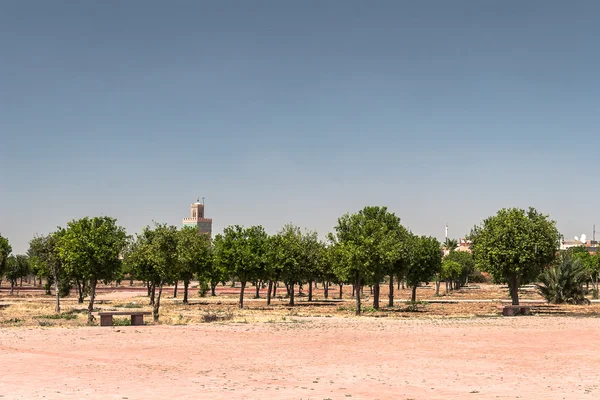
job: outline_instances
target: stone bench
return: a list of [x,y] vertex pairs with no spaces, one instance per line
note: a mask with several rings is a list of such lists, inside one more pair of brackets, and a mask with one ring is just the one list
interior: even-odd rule
[[100,320],[100,326],[113,326],[113,316],[118,315],[131,315],[131,325],[144,325],[143,316],[146,315],[150,315],[153,313],[146,311],[108,311],[104,312],[99,312]]
[[530,315],[531,313],[531,306],[527,305],[507,305],[509,306],[504,306],[502,309],[502,314],[505,316],[512,316],[520,314],[525,315]]

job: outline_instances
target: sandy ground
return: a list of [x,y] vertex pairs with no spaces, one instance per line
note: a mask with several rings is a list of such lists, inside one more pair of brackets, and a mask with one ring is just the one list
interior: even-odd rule
[[8,399],[61,399],[70,398],[125,399],[175,398],[182,399],[216,398],[281,399],[503,399],[512,398],[535,399],[592,399],[600,396],[600,364],[596,350],[600,342],[600,320],[596,318],[531,316],[531,317],[414,320],[396,320],[373,318],[306,318],[290,317],[278,323],[236,323],[169,326],[46,328],[0,328],[0,353],[2,369],[0,376],[0,397]]

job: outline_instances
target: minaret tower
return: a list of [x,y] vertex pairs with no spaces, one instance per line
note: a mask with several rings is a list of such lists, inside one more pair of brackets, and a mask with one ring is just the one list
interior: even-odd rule
[[191,204],[190,209],[190,218],[183,218],[183,226],[189,226],[196,227],[200,233],[211,235],[212,229],[212,219],[204,218],[204,197],[201,203],[199,197],[196,202]]

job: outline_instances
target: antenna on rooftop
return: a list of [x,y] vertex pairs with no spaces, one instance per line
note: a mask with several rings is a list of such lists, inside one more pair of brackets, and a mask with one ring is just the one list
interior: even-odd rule
[[205,197],[202,197],[202,205],[204,206],[205,201]]

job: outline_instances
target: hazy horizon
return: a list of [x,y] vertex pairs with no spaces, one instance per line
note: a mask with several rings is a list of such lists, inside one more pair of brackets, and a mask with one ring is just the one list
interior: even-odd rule
[[0,3],[0,179],[0,234],[9,238],[15,254],[26,252],[29,240],[83,216],[110,215],[132,235],[154,220],[179,226],[198,196],[206,198],[206,216],[213,219],[213,235],[228,225],[262,225],[272,234],[287,222],[318,231],[322,237],[333,228],[338,217],[370,205],[388,206],[412,232],[443,238],[446,223],[451,238],[458,238],[502,207],[533,207],[555,220],[565,239],[584,233],[592,239],[592,224],[600,225],[592,207],[600,197],[598,185],[600,92],[600,57],[595,40],[600,36],[600,3],[593,1],[396,1],[210,2],[170,1],[91,2],[24,0]]

